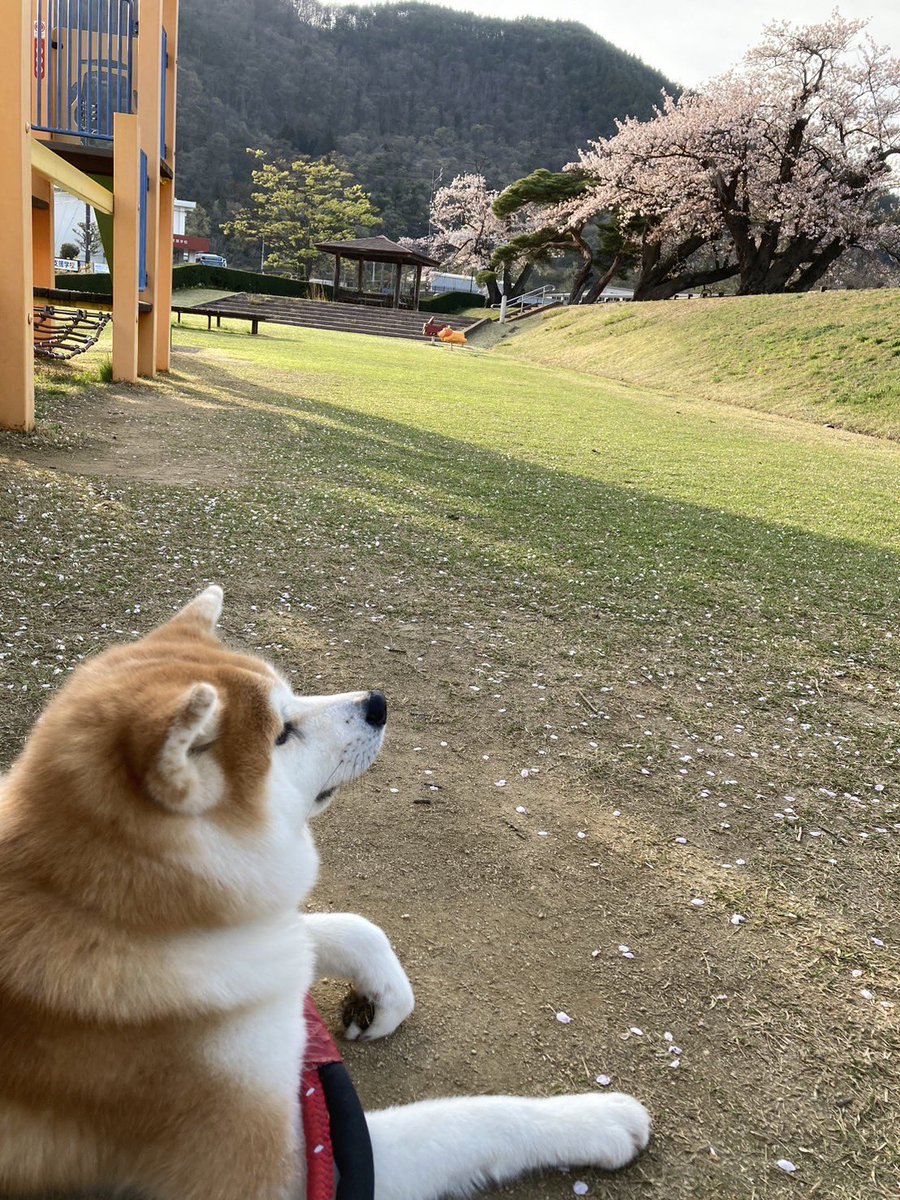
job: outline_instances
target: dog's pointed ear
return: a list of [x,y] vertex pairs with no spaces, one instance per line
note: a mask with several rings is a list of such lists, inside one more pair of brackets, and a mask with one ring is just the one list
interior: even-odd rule
[[216,636],[216,625],[222,610],[224,595],[221,587],[213,584],[200,593],[185,606],[161,628],[165,629],[175,626],[179,628]]
[[147,785],[153,799],[163,807],[173,812],[188,815],[197,815],[214,806],[221,799],[215,778],[199,770],[201,756],[209,751],[217,738],[221,713],[221,702],[216,688],[208,682],[198,682],[180,697],[174,712],[169,718],[161,747],[148,771]]

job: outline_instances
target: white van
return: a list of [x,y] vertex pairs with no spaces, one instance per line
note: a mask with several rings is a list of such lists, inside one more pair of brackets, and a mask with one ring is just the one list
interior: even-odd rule
[[214,267],[227,267],[227,261],[225,257],[221,255],[210,253],[198,253],[195,261],[197,265],[204,265]]

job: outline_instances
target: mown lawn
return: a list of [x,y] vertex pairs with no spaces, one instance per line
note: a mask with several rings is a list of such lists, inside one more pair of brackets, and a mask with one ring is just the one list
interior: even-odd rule
[[524,360],[578,371],[655,390],[690,403],[700,398],[740,405],[900,439],[900,291],[881,290],[607,305],[549,313],[538,331],[510,340],[503,352]]
[[[603,379],[523,361],[511,352],[463,352],[389,340],[268,327],[254,339],[238,324],[210,334],[190,317],[175,333],[174,375],[144,387],[98,387],[86,367],[44,370],[39,434],[2,437],[0,685],[9,702],[0,721],[0,766],[11,759],[48,690],[84,652],[147,628],[208,580],[225,584],[227,634],[280,660],[307,691],[382,684],[391,702],[391,738],[374,773],[331,811],[320,831],[326,872],[316,902],[361,909],[390,929],[418,987],[419,1007],[409,1026],[387,1043],[348,1054],[365,1100],[375,1103],[442,1092],[592,1088],[598,1073],[645,1099],[657,1118],[652,1150],[620,1178],[584,1174],[595,1197],[672,1197],[886,1196],[897,1179],[898,815],[897,780],[900,448],[894,442]],[[567,1196],[575,1176],[553,1176],[509,1190],[522,1200]]]

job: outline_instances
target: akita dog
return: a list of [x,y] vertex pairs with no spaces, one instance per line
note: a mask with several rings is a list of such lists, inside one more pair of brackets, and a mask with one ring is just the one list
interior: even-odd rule
[[[223,592],[210,586],[163,626],[131,645],[114,648],[81,665],[47,707],[0,787],[0,1194],[133,1190],[149,1200],[303,1200],[308,1187],[298,1089],[307,1038],[302,1001],[317,975],[347,977],[375,1009],[371,1025],[350,1025],[348,1037],[387,1036],[413,1011],[413,990],[384,933],[359,915],[300,913],[317,875],[318,861],[308,825],[340,787],[369,768],[382,745],[388,709],[379,691],[301,698],[267,662],[225,649],[215,633]],[[615,1170],[630,1161],[648,1142],[650,1122],[644,1106],[626,1094],[592,1094],[541,1099],[486,1097],[433,1100],[366,1114],[378,1200],[423,1200],[461,1193],[541,1167],[588,1163]]]

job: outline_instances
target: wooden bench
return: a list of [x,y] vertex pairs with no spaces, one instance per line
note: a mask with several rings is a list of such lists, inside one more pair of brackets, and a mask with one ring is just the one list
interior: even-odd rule
[[221,321],[223,317],[230,319],[246,320],[251,323],[251,335],[258,335],[258,327],[260,322],[265,322],[267,317],[258,313],[236,310],[225,309],[209,306],[172,306],[171,311],[176,314],[180,325],[182,313],[204,316],[208,317],[208,330],[212,330],[212,319],[216,318],[216,327],[221,329]]

